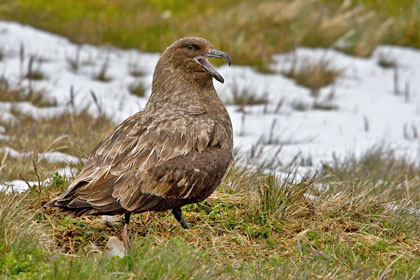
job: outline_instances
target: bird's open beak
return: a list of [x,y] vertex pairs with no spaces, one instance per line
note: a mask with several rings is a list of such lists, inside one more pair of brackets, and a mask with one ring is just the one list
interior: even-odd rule
[[208,58],[217,58],[226,60],[229,64],[230,67],[231,63],[231,59],[229,55],[227,53],[213,49],[211,49],[211,50],[208,54],[198,56],[194,58],[197,62],[201,64],[206,71],[219,82],[224,83],[224,79],[214,68],[208,60]]

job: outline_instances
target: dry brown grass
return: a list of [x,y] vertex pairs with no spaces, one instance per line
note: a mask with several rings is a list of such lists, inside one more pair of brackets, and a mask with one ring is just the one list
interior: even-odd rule
[[[265,69],[274,53],[282,53],[290,51],[299,46],[312,46],[333,47],[347,34],[354,32],[358,34],[362,32],[362,28],[369,23],[370,17],[361,6],[353,7],[344,5],[336,10],[331,10],[321,5],[316,1],[299,0],[295,1],[260,2],[257,4],[251,1],[247,1],[235,6],[223,13],[211,14],[213,18],[209,27],[205,32],[211,34],[210,38],[214,45],[221,46],[228,51],[236,62],[256,65],[258,69]],[[369,42],[357,49],[370,48],[367,52],[371,52],[376,45]],[[352,43],[347,42],[350,46],[359,43],[355,38]],[[270,39],[267,43],[267,34],[273,34]],[[210,30],[217,32],[213,35]],[[225,36],[216,36],[221,33]],[[223,38],[229,38],[228,42]],[[192,23],[198,25],[197,21]]]
[[[201,254],[205,260],[208,256],[217,269],[217,275],[227,277],[252,278],[256,272],[264,278],[327,277],[333,267],[337,278],[347,278],[354,274],[356,278],[375,278],[385,273],[393,278],[412,276],[418,268],[416,264],[420,251],[420,225],[416,217],[405,210],[418,204],[420,199],[414,192],[420,183],[419,169],[405,161],[392,159],[379,151],[366,156],[360,161],[349,160],[324,167],[322,175],[298,180],[291,174],[288,180],[280,181],[269,175],[243,168],[234,167],[218,190],[205,202],[184,207],[185,217],[192,230],[183,230],[170,213],[145,213],[133,216],[129,228],[134,248],[145,242],[163,250],[173,239]],[[123,218],[115,225],[106,224],[98,217],[74,218],[57,214],[53,209],[47,209],[38,214],[35,220],[49,237],[49,248],[54,253],[76,256],[89,267],[91,261],[99,257],[96,252],[104,249],[109,236],[120,236],[123,225]],[[39,188],[33,188],[22,198],[26,207],[35,212],[41,209],[43,204],[67,188],[72,179],[55,176],[52,182]],[[134,251],[121,261],[130,263],[138,251]],[[391,210],[390,203],[400,206],[399,210]],[[103,267],[95,273],[105,273],[107,269]],[[170,265],[170,259],[159,265]],[[154,251],[148,247],[146,256]],[[386,271],[387,267],[394,262],[391,269]],[[317,190],[322,184],[324,191]],[[130,270],[136,272],[135,265]],[[118,267],[124,271],[128,268]],[[402,181],[405,187],[400,188]]]
[[393,154],[377,149],[358,160],[354,158],[324,166],[319,176],[297,179],[291,171],[287,180],[280,180],[273,175],[267,175],[254,168],[235,166],[218,189],[206,202],[185,206],[182,211],[192,230],[183,230],[170,212],[133,215],[129,228],[133,249],[124,259],[108,258],[102,254],[109,236],[120,236],[123,226],[122,216],[116,226],[105,223],[98,217],[75,218],[57,213],[52,209],[44,209],[43,205],[66,189],[73,180],[53,173],[66,163],[54,164],[36,159],[36,154],[48,151],[59,151],[85,158],[94,146],[113,129],[113,124],[104,118],[93,119],[85,112],[64,115],[44,120],[35,120],[23,114],[13,111],[21,124],[17,126],[6,125],[6,134],[14,140],[0,143],[21,151],[35,151],[34,165],[31,158],[16,159],[0,154],[0,182],[21,178],[37,182],[39,176],[41,183],[22,194],[0,192],[0,249],[0,268],[3,274],[31,278],[41,274],[47,279],[105,278],[110,274],[135,278],[139,275],[157,279],[171,275],[211,279],[294,278],[327,278],[333,273],[335,278],[378,278],[383,275],[393,278],[407,278],[415,276],[420,263],[420,224],[416,214],[410,213],[410,209],[418,209],[419,201],[420,169],[407,161],[397,159]]
[[[0,175],[0,183],[9,182],[15,180],[23,180],[29,182],[37,182],[39,177],[41,182],[46,179],[51,177],[58,169],[63,168],[69,165],[69,163],[63,162],[50,162],[44,159],[39,159],[37,154],[30,155],[20,158],[14,158],[7,153],[3,152],[0,152],[0,156],[3,160],[3,166],[4,168]],[[38,188],[38,183],[34,184]]]
[[268,102],[267,97],[263,95],[264,96],[257,96],[257,94],[252,88],[248,87],[247,87],[240,89],[238,83],[235,79],[230,85],[231,90],[232,94],[232,98],[231,99],[227,101],[227,104],[239,105],[243,107],[244,106],[260,105],[269,103]]
[[19,121],[19,125],[13,126],[6,126],[6,135],[16,140],[7,144],[12,148],[21,152],[29,152],[40,153],[57,151],[81,157],[86,157],[94,147],[100,141],[111,132],[115,125],[109,121],[106,117],[102,116],[96,119],[90,116],[85,110],[79,113],[66,113],[56,117],[45,119],[36,120],[29,116],[24,114],[15,113]]
[[8,181],[16,179],[24,179],[30,181],[34,181],[38,180],[34,165],[36,165],[41,178],[44,179],[52,175],[58,169],[74,163],[63,162],[59,163],[48,162],[44,159],[39,158],[38,154],[49,152],[60,152],[78,157],[82,160],[86,158],[94,147],[112,131],[115,125],[103,116],[96,119],[92,118],[85,110],[78,114],[68,113],[55,117],[46,119],[36,120],[29,116],[18,112],[13,112],[19,121],[19,125],[2,124],[6,129],[5,135],[10,137],[9,140],[0,140],[0,147],[9,147],[21,153],[29,153],[27,157],[13,158],[10,154],[6,155],[4,151],[0,153],[0,158],[4,159],[4,166],[3,171],[0,176],[0,181]]
[[[49,162],[38,155],[47,152],[61,152],[78,157],[82,159],[87,157],[95,145],[109,133],[110,133],[114,126],[109,120],[102,116],[96,119],[91,117],[85,110],[79,113],[66,113],[60,116],[43,119],[35,119],[30,116],[20,112],[12,107],[10,113],[15,117],[17,122],[10,122],[0,123],[6,130],[4,134],[7,138],[0,140],[0,153],[1,163],[0,182],[22,179],[28,181],[36,181],[40,178],[42,180],[51,176],[58,169],[74,163],[64,162],[59,163]],[[48,107],[55,106],[55,102],[48,99],[45,92],[26,89],[11,89],[6,81],[2,80],[0,84],[0,101],[15,103],[24,101],[32,104],[38,107]],[[26,153],[26,155],[15,157],[14,153],[3,149],[4,147],[8,147],[20,153]]]
[[133,94],[144,98],[145,94],[146,89],[144,84],[140,81],[139,82],[135,82],[129,86],[129,91]]
[[338,70],[333,68],[328,60],[321,60],[317,62],[294,62],[291,68],[287,71],[282,72],[284,75],[295,80],[297,84],[301,85],[311,90],[311,95],[318,98],[320,89],[323,87],[334,84],[337,79],[341,74],[343,70]]
[[[374,9],[362,3],[376,1],[337,1],[315,0],[275,1],[264,0],[230,1],[215,0],[211,6],[203,0],[174,2],[160,1],[141,1],[135,0],[114,2],[89,0],[76,3],[69,0],[64,0],[59,3],[42,0],[19,0],[5,4],[8,12],[7,17],[64,35],[79,43],[112,44],[127,48],[138,48],[145,51],[161,51],[178,38],[190,35],[202,36],[208,39],[218,48],[230,53],[235,64],[251,64],[262,70],[267,69],[272,54],[287,52],[299,46],[334,47],[356,55],[368,56],[379,43],[387,43],[420,46],[418,35],[419,18],[418,5],[412,2],[402,12],[394,6],[394,13],[386,13],[380,4]],[[74,12],[70,15],[66,12],[70,9]]]
[[41,90],[37,91],[28,88],[26,89],[12,89],[9,84],[7,80],[3,78],[0,78],[0,102],[28,102],[38,107],[48,107],[56,105],[56,101],[48,98],[46,92]]
[[35,224],[34,217],[38,212],[38,210],[34,211],[28,208],[26,204],[27,202],[27,195],[20,195],[15,193],[7,194],[3,192],[0,192],[0,237],[5,244],[9,245],[17,242],[20,243],[25,243],[25,239],[34,234],[38,234],[40,242],[47,242],[45,233],[41,230],[42,228],[40,224]]
[[[221,267],[227,264],[240,268],[245,263],[259,263],[268,270],[264,275],[272,273],[278,277],[284,269],[291,270],[289,277],[296,274],[299,266],[306,275],[327,275],[330,265],[335,265],[339,279],[354,274],[360,277],[373,277],[384,272],[385,268],[399,256],[401,263],[413,263],[420,253],[420,235],[417,231],[420,225],[401,211],[392,210],[386,207],[391,202],[399,201],[394,191],[381,191],[379,186],[372,186],[370,178],[358,178],[357,183],[346,180],[340,183],[330,180],[334,173],[325,170],[324,177],[313,180],[280,183],[271,176],[267,176],[260,173],[244,174],[244,178],[232,176],[242,174],[235,170],[207,202],[184,207],[185,218],[193,228],[187,231],[183,230],[169,212],[161,213],[147,213],[135,215],[130,226],[130,235],[134,241],[145,239],[150,240],[158,246],[162,246],[174,238],[181,238],[190,246],[211,255],[212,262]],[[52,231],[55,250],[61,250],[69,254],[83,256],[91,254],[92,246],[103,250],[108,236],[121,234],[123,221],[116,225],[105,224],[100,218],[72,218],[58,215],[49,210],[43,213],[43,224]],[[65,181],[62,185],[56,186],[52,184],[44,192],[32,194],[37,207],[66,188],[69,182]],[[313,188],[313,183],[340,184],[340,190],[331,186],[330,191],[316,198],[309,199],[307,195],[317,193]],[[398,276],[397,269],[389,271],[390,275]],[[239,182],[243,189],[230,188]],[[296,263],[296,266],[287,265],[280,260]],[[245,277],[243,269],[235,272]],[[419,185],[414,180],[408,184]],[[270,266],[270,261],[276,260]]]
[[108,82],[112,80],[112,79],[108,74],[108,61],[105,61],[104,63],[98,71],[92,75],[92,79],[103,82]]
[[386,69],[390,68],[394,68],[398,67],[398,63],[396,58],[394,57],[390,57],[389,54],[383,53],[383,52],[379,54],[378,59],[378,65]]

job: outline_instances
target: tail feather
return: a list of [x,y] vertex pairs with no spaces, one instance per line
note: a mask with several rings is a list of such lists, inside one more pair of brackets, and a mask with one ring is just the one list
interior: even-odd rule
[[76,216],[91,215],[113,215],[125,213],[126,211],[116,199],[112,197],[112,192],[107,193],[99,192],[96,199],[88,196],[83,193],[82,187],[89,182],[83,181],[79,181],[62,194],[44,205],[44,208],[51,207],[57,208],[58,212],[69,214]]
[[80,181],[75,184],[74,185],[74,181],[65,192],[44,205],[44,208],[51,207],[58,207],[60,212],[76,212],[80,208],[88,208],[92,209],[92,206],[88,203],[77,198],[77,189],[88,182]]
[[66,207],[71,208],[77,208],[75,209],[82,208],[92,208],[92,205],[86,201],[79,198],[76,198],[67,203]]
[[44,205],[44,208],[51,207],[58,208],[58,213],[64,213],[72,215],[78,217],[86,215],[113,215],[122,214],[126,212],[121,206],[118,202],[114,202],[113,204],[109,205],[111,207],[94,207],[87,202],[76,198],[72,200],[68,200],[62,201],[57,198],[49,202]]

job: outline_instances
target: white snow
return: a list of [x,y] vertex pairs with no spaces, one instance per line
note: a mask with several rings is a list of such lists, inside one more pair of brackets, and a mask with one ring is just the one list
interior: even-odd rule
[[[21,192],[25,191],[28,189],[28,185],[32,187],[37,186],[39,182],[33,181],[29,181],[29,182],[22,180],[15,180],[8,182],[0,183],[0,190],[4,191],[8,191]],[[67,167],[58,169],[55,173],[59,175],[64,178],[72,178],[77,174],[77,170],[74,168],[70,168],[68,165]],[[39,184],[43,185],[47,185],[51,183],[54,179],[50,177],[40,182],[39,183]]]
[[[251,67],[224,65],[218,69],[225,79],[225,84],[214,82],[221,99],[225,101],[231,100],[234,88],[239,91],[246,90],[269,101],[268,105],[247,106],[243,114],[238,106],[228,106],[235,133],[234,142],[242,157],[256,163],[271,159],[277,168],[287,168],[294,164],[302,172],[316,169],[321,163],[352,154],[357,156],[377,145],[384,145],[395,150],[400,155],[407,156],[418,162],[419,157],[420,103],[420,50],[391,46],[379,46],[370,58],[356,58],[333,50],[300,48],[291,53],[274,56],[272,68],[277,74],[264,74],[257,72]],[[64,38],[12,22],[0,21],[0,48],[5,55],[0,62],[0,74],[15,86],[29,86],[29,80],[22,78],[27,70],[30,56],[34,56],[33,68],[42,71],[48,79],[31,82],[30,86],[36,89],[44,89],[48,97],[57,101],[57,107],[38,108],[28,103],[0,103],[0,120],[19,125],[11,113],[12,108],[38,118],[47,118],[67,111],[87,109],[94,117],[101,111],[117,123],[143,108],[150,93],[153,70],[160,54],[85,45],[79,46]],[[337,110],[314,110],[310,107],[315,101],[309,90],[298,85],[292,80],[283,76],[279,73],[290,68],[294,62],[298,64],[328,60],[330,67],[344,71],[335,84],[321,89],[317,102],[333,104]],[[378,62],[383,56],[398,63],[398,94],[394,94],[395,82],[395,70],[380,67]],[[128,89],[130,84],[142,82],[148,90],[144,98],[131,94]],[[111,81],[101,82],[92,78],[105,64]],[[50,154],[46,158],[56,160],[73,160],[62,155]],[[129,74],[134,70],[141,70],[145,74],[138,78]],[[71,70],[70,61],[79,61],[78,71]],[[296,111],[296,103],[309,107],[304,111]],[[250,153],[253,148],[260,152]],[[0,135],[8,133],[2,129]],[[73,101],[70,93],[73,87]],[[92,97],[92,91],[97,101]],[[328,98],[333,92],[333,98]]]
[[4,184],[0,184],[0,190],[5,191],[22,192],[26,191],[28,188],[28,184],[32,187],[37,185],[39,183],[35,182],[26,182],[22,180],[14,180],[10,182],[5,182]]
[[[43,152],[45,153],[41,153],[37,154],[38,159],[45,160],[49,162],[62,162],[71,164],[75,164],[79,162],[80,162],[80,158],[63,153],[59,152]],[[15,150],[7,146],[3,148],[0,148],[0,151],[7,153],[10,157],[15,158],[21,158],[30,157],[34,154],[31,152],[26,152],[22,153]]]

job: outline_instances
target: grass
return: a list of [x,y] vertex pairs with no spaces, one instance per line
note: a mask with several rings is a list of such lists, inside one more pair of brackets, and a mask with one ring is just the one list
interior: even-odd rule
[[[109,236],[120,236],[122,229],[122,218],[118,224],[105,223],[98,217],[75,218],[58,214],[52,209],[42,209],[45,203],[65,190],[74,178],[60,175],[55,171],[68,163],[53,163],[37,158],[36,154],[48,151],[60,151],[85,159],[95,144],[111,131],[114,125],[104,118],[93,119],[85,112],[37,121],[21,113],[12,111],[19,121],[19,126],[5,126],[7,135],[15,141],[4,141],[0,144],[22,152],[34,151],[32,158],[15,158],[0,154],[1,182],[17,179],[40,182],[23,193],[0,193],[0,271],[6,277],[23,279],[36,277],[46,279],[123,279],[138,278],[194,279],[323,278],[333,275],[337,278],[379,278],[383,275],[390,278],[404,278],[415,277],[420,266],[420,227],[417,215],[409,211],[418,207],[420,200],[417,190],[420,184],[420,169],[377,148],[360,159],[351,158],[324,166],[319,174],[299,179],[290,173],[288,179],[280,180],[273,175],[243,167],[234,167],[216,192],[206,202],[185,206],[183,212],[192,230],[183,230],[169,212],[134,215],[129,228],[133,248],[125,258],[109,257],[104,253]],[[83,161],[73,166],[80,171]]]
[[140,97],[144,97],[145,96],[145,92],[146,90],[145,85],[141,82],[135,82],[129,86],[129,90],[131,93]]
[[[48,119],[36,120],[16,110],[11,110],[20,125],[1,124],[10,140],[0,141],[0,148],[7,146],[21,152],[34,152],[30,156],[17,159],[0,151],[0,183],[17,179],[41,182],[24,193],[0,192],[0,272],[5,278],[22,279],[285,279],[293,278],[380,279],[414,279],[420,275],[420,220],[414,210],[420,206],[420,168],[384,149],[376,148],[360,158],[351,157],[324,165],[316,175],[299,178],[291,172],[285,180],[249,167],[234,166],[217,191],[205,202],[183,207],[184,216],[192,228],[184,231],[169,212],[133,215],[129,229],[133,247],[125,258],[109,257],[104,253],[109,237],[121,235],[123,220],[116,224],[105,223],[98,217],[73,218],[42,207],[45,203],[65,190],[74,178],[59,175],[55,170],[70,164],[49,162],[36,156],[42,152],[58,151],[84,159],[98,142],[112,130],[115,125],[102,116],[95,120],[85,112],[66,114]],[[378,43],[391,43],[418,47],[418,3],[410,0],[400,3],[390,0],[359,0],[342,2],[329,0],[301,1],[213,1],[211,5],[206,1],[97,1],[0,0],[0,13],[3,17],[28,23],[67,36],[80,43],[108,44],[161,52],[171,41],[188,34],[196,34],[210,39],[216,47],[229,52],[236,63],[253,65],[266,70],[271,54],[290,50],[298,46],[332,46],[357,55],[368,55]],[[327,71],[328,63],[320,68],[316,82],[308,82],[318,69],[307,66],[294,70],[294,78],[316,93],[322,87],[332,83],[336,77]],[[0,101],[18,102],[27,101],[37,106],[48,106],[42,92],[13,90],[3,81],[0,85]],[[236,105],[250,105],[256,102],[251,92],[236,90]],[[79,68],[77,54],[67,62],[74,72]],[[84,160],[71,167],[81,170]],[[107,77],[105,63],[101,71]]]
[[263,177],[263,181],[257,185],[258,197],[259,216],[267,215],[280,220],[286,219],[286,215],[290,215],[291,217],[296,218],[299,216],[305,216],[311,213],[312,202],[308,199],[305,198],[305,193],[310,189],[314,182],[312,178],[306,178],[297,183],[294,182],[295,178],[286,178],[283,182],[279,182],[274,176]]
[[24,88],[13,89],[9,84],[7,80],[3,78],[0,78],[0,102],[28,102],[38,107],[47,107],[56,106],[56,101],[46,97],[46,93],[44,91],[40,90],[37,91],[29,88],[24,89]]
[[297,84],[301,85],[311,90],[311,95],[318,98],[320,89],[326,86],[334,84],[337,79],[341,74],[342,70],[333,69],[330,64],[329,60],[321,60],[317,62],[294,62],[292,66],[288,71],[284,71],[283,74],[285,76],[295,80]]
[[[132,239],[132,249],[125,258],[108,257],[102,253],[109,236],[121,234],[122,224],[112,225],[102,222],[100,218],[74,218],[58,215],[54,211],[42,209],[41,205],[67,188],[72,179],[55,176],[52,182],[40,189],[34,188],[24,194],[1,194],[0,230],[8,230],[9,239],[1,241],[0,261],[2,273],[10,277],[29,278],[35,274],[47,279],[64,279],[73,278],[96,279],[144,278],[159,279],[199,279],[312,278],[324,278],[333,275],[338,278],[374,279],[384,275],[390,278],[414,278],[420,266],[418,258],[420,251],[420,224],[416,215],[410,214],[407,207],[416,207],[420,201],[418,191],[420,170],[411,164],[394,158],[380,149],[359,159],[350,159],[324,167],[320,175],[299,180],[291,175],[287,181],[280,181],[273,176],[238,168],[234,168],[216,193],[206,202],[184,207],[185,217],[193,229],[184,231],[169,213],[147,213],[134,216],[129,228]],[[33,236],[19,237],[18,233],[31,235],[33,231],[42,232],[43,239]],[[400,206],[398,210],[389,209],[391,204]],[[316,186],[321,185],[327,190],[320,192]],[[21,241],[29,242],[23,247]],[[400,187],[403,181],[405,188]]]
[[[16,179],[24,179],[30,181],[36,181],[38,178],[34,167],[38,167],[39,171],[42,175],[42,180],[52,175],[54,171],[69,164],[67,163],[51,163],[37,156],[46,152],[60,152],[82,158],[86,158],[97,143],[101,140],[114,128],[114,124],[103,116],[96,119],[91,117],[85,110],[78,113],[67,113],[58,116],[45,119],[35,119],[12,108],[11,112],[18,122],[18,126],[13,123],[0,123],[6,129],[4,134],[10,138],[0,140],[0,148],[7,146],[21,153],[29,153],[27,156],[15,158],[8,154],[4,150],[0,150],[0,157],[2,161],[2,171],[0,175],[0,182],[9,181]],[[36,106],[52,106],[56,104],[45,99],[44,93],[31,91],[27,93],[23,90],[13,90],[9,88],[7,83],[3,82],[0,88],[0,101],[15,102],[19,102],[24,101],[29,102]],[[86,127],[97,127],[94,129],[86,129]]]
[[[420,264],[420,223],[417,215],[410,209],[418,209],[420,196],[417,190],[420,184],[420,170],[418,166],[397,158],[390,152],[377,148],[358,159],[352,157],[327,164],[316,175],[298,178],[292,173],[282,181],[273,174],[265,174],[251,168],[235,166],[215,193],[205,202],[183,207],[185,218],[193,229],[184,231],[169,212],[133,215],[129,229],[133,247],[125,258],[111,257],[104,254],[109,236],[120,236],[123,225],[122,218],[115,224],[106,223],[98,217],[75,218],[58,214],[52,209],[43,209],[43,205],[66,189],[74,177],[61,176],[55,171],[68,163],[53,163],[37,159],[36,154],[48,151],[61,151],[84,159],[96,143],[111,131],[114,125],[104,118],[93,119],[85,112],[36,121],[26,115],[11,111],[19,120],[20,126],[5,126],[7,135],[15,140],[0,142],[21,152],[35,151],[33,158],[13,158],[2,153],[0,157],[1,182],[17,179],[40,182],[24,193],[0,192],[0,271],[6,278],[30,279],[36,277],[44,279],[129,279],[133,278],[162,279],[229,279],[326,278],[331,277],[364,279],[417,277]],[[72,165],[79,171],[83,163]]]
[[263,96],[262,97],[258,97],[254,91],[251,88],[247,87],[240,89],[238,83],[235,81],[230,85],[232,94],[232,99],[227,102],[227,104],[230,104],[244,106],[258,105],[267,104],[268,102],[267,98]]
[[399,1],[361,0],[345,1],[319,0],[275,1],[263,0],[230,1],[215,0],[210,4],[204,0],[186,1],[135,0],[121,1],[105,1],[91,0],[74,2],[69,0],[58,1],[36,0],[20,0],[14,1],[0,0],[0,17],[32,25],[70,38],[77,43],[110,44],[125,48],[138,48],[144,51],[161,52],[171,43],[181,37],[192,35],[202,36],[210,40],[216,48],[229,52],[235,64],[253,64],[259,69],[267,69],[272,54],[290,51],[298,46],[321,47],[333,47],[355,55],[369,56],[378,44],[391,44],[420,48],[420,36],[418,32],[420,25],[419,2],[414,0]]
[[82,46],[79,46],[76,51],[74,55],[75,56],[68,56],[66,59],[68,65],[70,70],[75,73],[76,73],[79,71],[80,65],[80,53]]
[[[45,74],[40,70],[40,66],[43,61],[42,58],[38,60],[36,56],[30,56],[28,62],[28,64],[26,72],[24,75],[24,78],[33,81],[38,81],[43,80],[47,78]],[[37,68],[34,68],[34,63],[36,62],[40,63],[39,64]]]
[[142,69],[141,65],[135,63],[131,63],[130,65],[129,63],[129,69],[130,75],[136,78],[138,78],[144,76],[146,73],[147,72],[143,69]]
[[390,56],[385,53],[381,52],[383,53],[380,53],[378,58],[378,62],[377,62],[380,67],[387,69],[399,67],[398,66],[397,60],[393,57],[388,57]]
[[315,101],[312,107],[315,110],[322,110],[326,111],[337,110],[338,108],[338,106],[329,102],[323,101],[325,102],[317,102]]
[[25,78],[31,80],[38,81],[46,79],[46,76],[39,70],[32,70],[32,71],[27,73],[25,76]]
[[[108,75],[107,70],[108,72],[108,61],[105,61],[98,72],[93,74],[92,77],[92,79],[102,82],[108,82],[112,80],[112,78]],[[73,65],[72,67],[74,67]]]
[[[69,164],[67,163],[49,163],[45,160],[39,159],[37,155],[41,153],[50,152],[61,152],[82,158],[86,158],[97,143],[101,140],[113,129],[114,125],[104,117],[96,119],[92,118],[84,111],[78,114],[67,113],[60,116],[47,119],[36,120],[26,115],[15,112],[15,116],[19,119],[19,125],[14,126],[2,124],[6,129],[6,135],[15,141],[0,141],[0,145],[10,147],[17,151],[24,153],[33,153],[28,161],[28,157],[18,158],[14,158],[10,156],[6,156],[5,152],[0,152],[0,158],[6,157],[5,162],[5,169],[0,176],[0,181],[8,181],[22,177],[29,181],[37,180],[32,161],[33,159],[42,171],[50,172],[41,178],[45,178],[52,175],[51,172]],[[86,127],[96,127],[96,129],[86,129]]]

